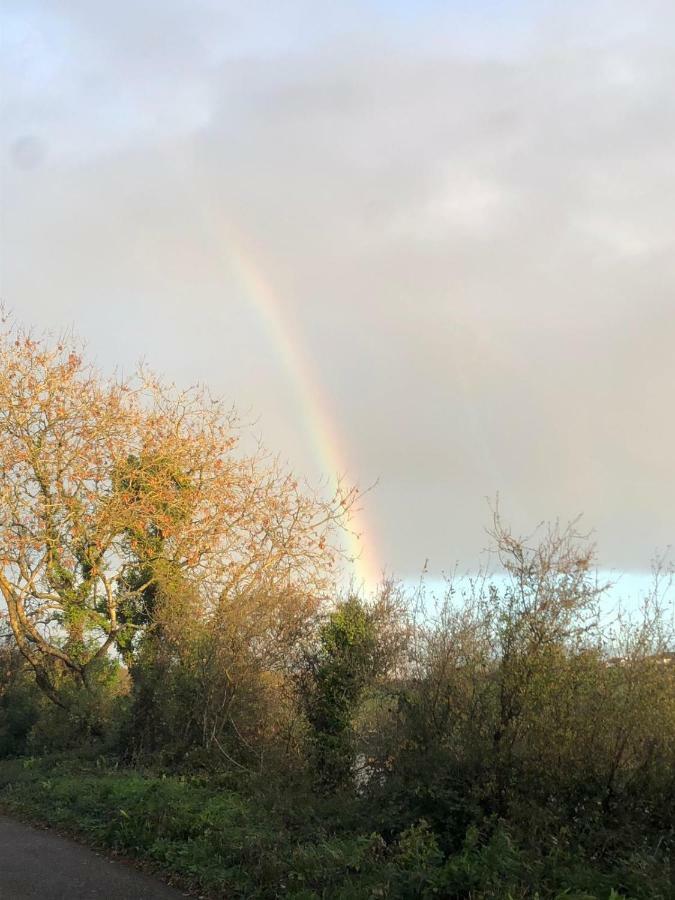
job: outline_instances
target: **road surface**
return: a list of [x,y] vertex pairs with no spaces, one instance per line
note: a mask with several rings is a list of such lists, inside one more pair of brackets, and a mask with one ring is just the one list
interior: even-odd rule
[[47,831],[42,831],[0,816],[0,900],[177,900],[186,895],[117,861],[111,860],[73,842]]

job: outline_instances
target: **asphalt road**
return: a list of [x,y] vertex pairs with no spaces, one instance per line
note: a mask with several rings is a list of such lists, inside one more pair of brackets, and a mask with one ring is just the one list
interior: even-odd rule
[[48,831],[42,831],[0,816],[0,900],[176,900],[186,895],[122,863],[112,860]]

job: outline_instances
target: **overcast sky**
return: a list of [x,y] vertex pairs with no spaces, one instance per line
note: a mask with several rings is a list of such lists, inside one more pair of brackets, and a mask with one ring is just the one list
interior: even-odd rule
[[596,534],[602,566],[642,570],[675,536],[675,6],[670,0],[550,2],[385,0],[354,3],[200,0],[4,0],[2,31],[2,297],[23,322],[57,329],[73,323],[102,367],[131,366],[140,357],[181,383],[205,380],[249,415],[269,446],[313,479],[326,463],[311,447],[297,388],[274,339],[233,268],[229,235],[234,233],[275,295],[286,332],[303,354],[341,441],[349,477],[363,485],[379,480],[365,501],[370,549],[390,572],[413,577],[429,557],[432,571],[474,565],[486,542],[487,497],[500,492],[503,513],[519,528],[580,513]]

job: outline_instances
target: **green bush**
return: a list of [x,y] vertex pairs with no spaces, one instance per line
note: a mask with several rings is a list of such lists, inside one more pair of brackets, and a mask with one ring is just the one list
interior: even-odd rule
[[29,752],[30,737],[44,707],[44,698],[31,679],[23,675],[6,686],[0,695],[0,758],[22,755]]
[[5,808],[75,831],[97,845],[140,857],[214,896],[265,898],[445,898],[494,900],[665,900],[673,895],[675,779],[675,671],[672,626],[661,602],[648,603],[642,621],[618,623],[613,633],[600,626],[588,552],[573,533],[553,530],[534,548],[498,530],[498,544],[511,582],[480,587],[459,599],[451,593],[435,618],[400,606],[386,590],[370,603],[351,596],[322,616],[295,595],[233,597],[208,616],[186,615],[179,594],[154,607],[152,628],[135,645],[131,673],[110,658],[86,684],[56,679],[61,706],[43,696],[15,649],[8,648],[0,673],[0,752],[9,755],[64,751],[60,756],[0,762],[0,801]]

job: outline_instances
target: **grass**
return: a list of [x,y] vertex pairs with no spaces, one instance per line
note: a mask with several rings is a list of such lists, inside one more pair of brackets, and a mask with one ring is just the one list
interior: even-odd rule
[[369,836],[348,836],[319,828],[310,813],[306,820],[280,802],[278,809],[262,808],[256,798],[233,792],[214,780],[109,769],[101,762],[58,758],[0,761],[0,804],[5,811],[53,826],[91,844],[148,862],[183,883],[217,896],[224,891],[228,897],[267,898],[281,895],[298,898],[333,896],[332,887],[339,880],[343,896],[365,897],[361,868],[380,849],[381,842]]
[[668,885],[662,890],[636,876],[627,894],[612,890],[610,876],[598,872],[578,858],[545,862],[525,858],[503,830],[481,844],[474,829],[461,853],[445,858],[425,824],[414,825],[387,847],[381,836],[359,830],[358,803],[334,805],[296,790],[275,790],[272,786],[262,795],[260,787],[236,791],[223,779],[167,775],[116,768],[110,760],[62,756],[0,761],[0,806],[5,812],[53,826],[92,845],[143,861],[177,882],[212,897],[243,898],[289,897],[295,900],[435,897],[460,898],[553,898],[576,900],[667,897]]

